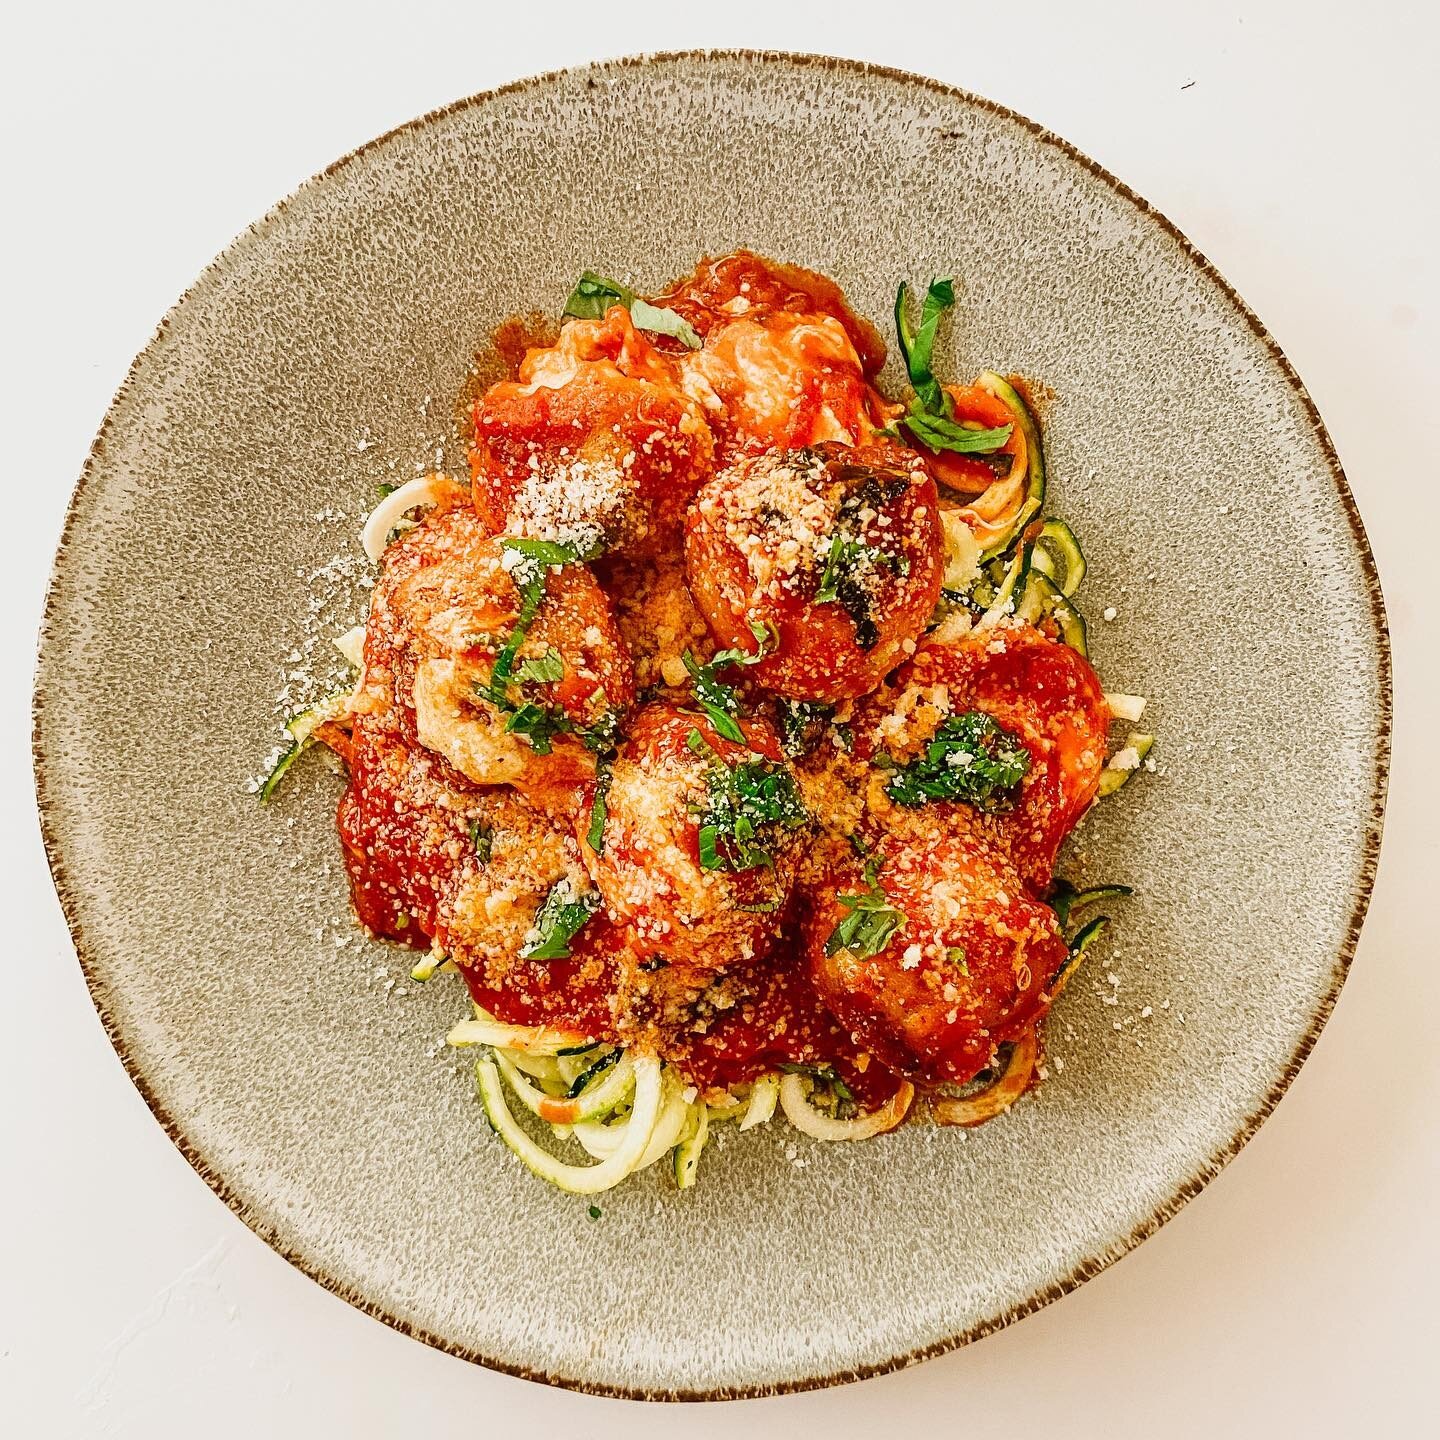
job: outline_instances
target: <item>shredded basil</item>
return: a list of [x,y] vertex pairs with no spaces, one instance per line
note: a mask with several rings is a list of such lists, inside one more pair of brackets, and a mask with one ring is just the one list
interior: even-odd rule
[[903,927],[907,918],[902,912],[890,904],[888,895],[878,881],[879,861],[872,858],[865,868],[864,875],[868,888],[866,892],[856,895],[841,894],[836,896],[837,902],[849,912],[832,932],[825,945],[825,954],[831,955],[843,950],[860,959],[870,958],[884,949],[895,933]]
[[608,814],[608,795],[613,779],[612,762],[606,757],[598,764],[593,794],[589,824],[586,835],[586,843],[594,854],[601,855],[604,849],[604,829]]
[[481,820],[473,820],[468,827],[469,837],[475,854],[482,864],[488,864],[492,856],[494,834],[493,829]]
[[532,932],[534,940],[528,940],[519,953],[524,958],[546,960],[566,959],[571,956],[570,942],[595,913],[599,906],[599,896],[593,892],[578,897],[569,879],[560,879],[551,889],[536,914]]
[[931,279],[922,305],[921,320],[918,332],[910,329],[907,312],[909,300],[908,284],[902,281],[897,290],[894,313],[898,341],[912,386],[925,408],[933,413],[945,413],[945,393],[930,368],[940,318],[955,305],[953,282],[950,278]]
[[542,706],[532,702],[526,702],[513,711],[505,725],[505,732],[518,735],[525,739],[536,754],[546,755],[552,752],[554,736],[573,732],[573,723],[559,708]]
[[885,432],[895,438],[902,438],[896,433],[901,425],[905,427],[913,438],[933,452],[946,451],[962,454],[992,455],[1007,443],[1013,430],[1012,424],[991,428],[970,427],[947,417],[928,413],[912,402],[910,413]]
[[799,758],[813,751],[823,737],[825,729],[833,713],[833,707],[824,703],[781,698],[776,701],[782,752],[789,758]]
[[869,544],[861,539],[866,511],[879,511],[906,491],[909,482],[899,477],[879,475],[866,468],[857,466],[837,470],[837,479],[860,481],[842,501],[814,599],[817,604],[839,603],[854,624],[858,646],[867,652],[879,642],[880,632],[873,613],[874,600],[869,583],[881,565],[900,576],[909,573],[909,560]]
[[1031,756],[1023,744],[986,713],[973,710],[948,717],[938,729],[921,757],[898,769],[886,785],[886,794],[898,804],[914,809],[934,801],[964,801],[984,810],[1003,810],[1013,801],[1014,791],[1031,767]]
[[588,270],[583,272],[567,300],[562,313],[566,316],[590,319],[602,318],[612,306],[619,305],[628,310],[637,328],[677,339],[691,349],[701,349],[703,341],[687,320],[671,309],[656,306],[638,296],[633,289]]
[[525,659],[515,673],[516,680],[521,683],[528,681],[540,683],[552,683],[561,680],[564,675],[564,664],[562,654],[552,647],[547,647],[546,651],[540,656]]
[[718,678],[718,671],[731,665],[748,666],[758,663],[778,644],[778,632],[766,622],[749,616],[747,625],[756,641],[757,651],[750,652],[737,648],[721,649],[703,666],[688,648],[682,655],[682,661],[691,678],[694,698],[717,733],[734,744],[746,744],[746,738],[736,719],[740,709],[739,695],[733,687]]
[[[519,651],[537,615],[545,594],[546,578],[551,568],[586,562],[598,557],[604,547],[583,551],[575,545],[528,538],[508,537],[501,541],[503,549],[516,555],[517,559],[509,571],[521,598],[521,605],[513,626],[493,665],[488,682],[476,686],[476,692],[500,710],[515,709],[509,698],[509,690]],[[525,661],[520,672],[533,663],[548,664],[543,656],[540,662]],[[547,650],[547,654],[561,660],[556,652]]]
[[948,277],[931,280],[922,304],[920,329],[912,331],[908,320],[909,286],[902,280],[897,290],[894,313],[898,341],[915,396],[909,407],[909,413],[881,432],[896,440],[905,440],[900,427],[909,432],[909,437],[933,452],[946,451],[963,454],[992,454],[1009,440],[1014,426],[1008,425],[987,429],[972,428],[955,421],[952,401],[931,370],[933,350],[940,319],[955,303],[953,282]]
[[792,776],[782,767],[758,757],[726,765],[697,729],[690,730],[686,745],[709,763],[705,776],[707,794],[704,804],[697,807],[699,860],[703,869],[737,872],[758,867],[773,867],[773,856],[761,841],[776,827],[794,829],[806,824],[809,819]]

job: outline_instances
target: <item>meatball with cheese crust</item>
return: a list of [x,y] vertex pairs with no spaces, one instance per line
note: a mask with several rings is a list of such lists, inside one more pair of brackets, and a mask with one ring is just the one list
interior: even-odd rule
[[576,823],[584,857],[609,913],[633,932],[643,967],[673,967],[685,976],[703,978],[766,953],[787,906],[807,817],[770,725],[758,719],[739,721],[745,743],[725,739],[707,718],[664,704],[652,704],[636,714],[597,801],[594,785]]
[[991,1062],[996,1046],[1015,1039],[1043,1016],[1050,1002],[1049,986],[1064,967],[1069,953],[1053,910],[1031,898],[1010,866],[965,836],[939,830],[922,839],[883,838],[865,863],[853,856],[837,863],[812,889],[802,931],[805,960],[823,1002],[858,1043],[891,1069],[924,1086],[967,1081]]
[[554,552],[520,541],[489,537],[474,514],[460,509],[430,519],[387,549],[367,631],[365,676],[359,702],[361,708],[390,694],[413,707],[416,737],[469,780],[484,785],[512,784],[543,810],[567,816],[573,811],[579,786],[595,771],[594,749],[604,747],[635,699],[633,666],[602,589],[583,564],[547,564]]
[[[1082,655],[1029,625],[1011,620],[946,643],[928,639],[886,687],[864,701],[855,715],[855,756],[862,761],[884,756],[886,768],[871,770],[868,795],[871,818],[886,828],[917,834],[962,822],[983,842],[1009,858],[1034,894],[1049,887],[1059,847],[1096,795],[1105,760],[1110,715],[1099,679]],[[1006,779],[1004,786],[976,785],[987,775]],[[965,769],[962,779],[947,773]]]
[[898,447],[823,445],[744,460],[718,474],[699,494],[687,515],[685,545],[687,582],[718,646],[757,653],[757,630],[768,635],[769,650],[748,672],[754,682],[789,698],[832,702],[865,694],[911,654],[938,601],[944,562],[936,485],[922,463]]
[[650,550],[675,538],[687,503],[713,470],[713,439],[699,404],[684,392],[676,366],[634,327],[627,310],[616,306],[601,320],[569,320],[554,347],[529,351],[515,380],[496,383],[475,406],[472,461],[475,507],[493,530],[554,540],[585,536],[586,546],[619,551]]

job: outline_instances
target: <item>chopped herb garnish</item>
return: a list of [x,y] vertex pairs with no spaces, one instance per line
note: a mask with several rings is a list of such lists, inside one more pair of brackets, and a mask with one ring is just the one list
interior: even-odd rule
[[468,828],[470,841],[475,854],[482,864],[488,864],[492,856],[494,829],[481,820],[472,820]]
[[604,551],[603,543],[584,549],[575,544],[522,537],[507,537],[502,540],[502,548],[518,557],[509,570],[516,584],[523,592],[543,582],[549,568],[591,561],[598,558]]
[[571,733],[575,727],[559,708],[542,706],[532,702],[523,704],[511,714],[505,726],[505,732],[519,735],[526,740],[536,754],[549,755],[555,735]]
[[476,686],[476,691],[498,709],[508,710],[513,708],[509,698],[509,689],[519,650],[537,615],[545,593],[546,578],[550,568],[585,562],[598,557],[602,547],[583,551],[575,545],[528,538],[508,537],[502,540],[502,548],[517,557],[509,572],[520,594],[521,605],[512,629],[494,663],[488,683]]
[[387,482],[380,482],[377,486],[377,490],[382,498],[386,497],[395,492],[400,486]]
[[630,288],[586,270],[580,277],[565,304],[563,315],[586,319],[602,318],[612,306],[619,305],[628,310],[636,328],[677,338],[690,349],[701,349],[703,341],[687,320],[671,309],[656,306],[641,298]]
[[746,744],[746,738],[736,720],[741,706],[736,689],[719,679],[717,671],[731,665],[747,666],[757,664],[778,642],[778,634],[771,625],[751,617],[746,622],[759,647],[752,653],[737,648],[723,649],[702,665],[688,648],[682,655],[682,661],[691,678],[695,699],[717,733],[733,743]]
[[905,807],[917,808],[933,801],[965,801],[987,811],[1006,809],[1013,800],[1013,791],[1030,769],[1031,757],[1024,745],[986,713],[972,710],[946,718],[920,757],[898,770],[886,785],[887,796]]
[[593,853],[601,855],[604,849],[604,829],[608,813],[608,795],[613,779],[613,772],[610,759],[602,759],[597,768],[592,800],[589,824],[586,835],[586,843]]
[[519,953],[524,959],[555,960],[570,958],[569,943],[599,908],[599,896],[593,892],[578,897],[568,877],[555,883],[537,912],[531,934]]
[[602,1215],[602,1211],[600,1207],[592,1203],[588,1207],[587,1213],[591,1220],[598,1220]]
[[965,975],[969,975],[967,952],[964,946],[952,946],[945,949],[946,961],[956,966]]
[[834,930],[825,944],[825,953],[831,955],[844,949],[858,959],[871,958],[884,949],[892,937],[904,924],[907,917],[890,903],[887,893],[878,881],[879,863],[873,858],[865,867],[864,876],[869,888],[865,893],[856,895],[837,894],[837,902],[849,912]]
[[518,682],[554,683],[564,678],[564,663],[560,652],[552,647],[548,647],[542,655],[525,659],[515,672],[515,677]]
[[620,714],[614,710],[606,710],[594,724],[587,727],[576,726],[575,731],[587,749],[602,754],[615,748],[619,740]]
[[908,489],[908,481],[898,477],[884,478],[857,467],[852,473],[840,472],[840,478],[860,478],[861,484],[843,499],[814,598],[817,604],[838,602],[854,624],[857,644],[864,650],[873,649],[881,637],[873,615],[873,579],[881,564],[898,576],[909,573],[909,560],[879,548],[860,538],[866,512],[880,509]]
[[710,762],[706,774],[707,797],[704,805],[696,808],[701,823],[697,835],[701,868],[736,872],[762,866],[773,867],[773,857],[761,842],[767,829],[779,826],[792,830],[806,823],[808,816],[791,775],[781,767],[761,758],[748,759],[732,766],[724,763],[698,730],[691,729],[686,742],[695,753]]

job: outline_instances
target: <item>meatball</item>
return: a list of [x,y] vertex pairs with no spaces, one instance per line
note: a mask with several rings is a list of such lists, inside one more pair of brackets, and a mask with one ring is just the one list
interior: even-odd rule
[[356,915],[369,930],[380,936],[423,947],[435,933],[438,912],[464,874],[471,850],[469,827],[483,821],[490,799],[409,734],[396,708],[357,713],[349,747],[349,782],[339,804],[337,822]]
[[576,824],[587,865],[611,915],[634,931],[642,967],[675,967],[684,977],[700,979],[759,956],[769,949],[787,905],[807,817],[770,725],[760,720],[740,721],[744,745],[723,738],[707,719],[665,704],[653,704],[638,712],[614,761],[600,807],[594,786]]
[[413,706],[415,736],[476,784],[513,784],[543,809],[568,816],[573,811],[579,786],[595,771],[593,748],[604,748],[635,699],[633,667],[605,595],[584,565],[547,566],[513,542],[487,536],[477,516],[458,510],[437,518],[389,547],[367,630],[364,706],[373,686],[391,686],[402,702]]
[[[869,790],[871,817],[884,828],[917,832],[958,823],[1011,860],[1033,894],[1049,887],[1059,847],[1095,797],[1105,760],[1109,712],[1098,677],[1079,653],[1021,622],[1007,622],[946,644],[928,639],[882,691],[866,699],[855,718],[855,758],[872,762],[882,754],[890,768],[873,770]],[[927,801],[921,788],[897,778],[894,767],[926,766],[932,745],[966,733],[958,721],[977,712],[1000,726],[985,739],[987,745],[1022,746],[1029,762],[1016,783],[972,801],[943,798]]]
[[675,366],[635,330],[625,309],[615,306],[602,321],[569,321],[555,347],[529,352],[516,380],[496,383],[475,406],[472,463],[475,506],[492,530],[559,540],[583,533],[595,546],[621,551],[651,548],[674,539],[688,502],[713,469],[713,440],[699,405],[683,392]]
[[1009,865],[967,839],[941,830],[922,839],[883,838],[865,864],[853,857],[841,862],[812,891],[801,934],[805,958],[823,1002],[859,1043],[886,1066],[924,1086],[966,1081],[991,1062],[997,1044],[1013,1040],[1042,1017],[1050,1002],[1049,986],[1069,955],[1053,910],[1030,897]]
[[[613,947],[612,929],[601,907],[573,834],[506,790],[491,790],[483,822],[472,831],[464,875],[438,907],[435,949],[451,957],[462,970],[476,1002],[513,1023],[545,1023],[562,991],[567,1022],[599,1036],[608,1028],[609,954]],[[568,921],[557,931],[549,916],[564,908]]]
[[825,446],[745,460],[717,475],[699,494],[686,519],[685,549],[687,581],[718,645],[756,653],[756,630],[769,633],[771,650],[748,671],[755,682],[789,698],[830,702],[866,694],[912,651],[938,600],[944,561],[936,486],[922,464],[899,448]]

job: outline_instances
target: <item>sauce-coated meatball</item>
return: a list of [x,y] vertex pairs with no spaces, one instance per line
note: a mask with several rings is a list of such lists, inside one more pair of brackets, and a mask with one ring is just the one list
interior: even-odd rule
[[886,828],[917,833],[952,824],[952,816],[1014,863],[1030,890],[1042,894],[1050,882],[1059,847],[1096,795],[1105,760],[1109,712],[1100,682],[1084,656],[1026,624],[1011,621],[946,644],[928,639],[888,686],[864,702],[855,718],[856,758],[869,761],[882,753],[892,765],[908,766],[925,757],[948,723],[977,712],[994,720],[1003,730],[1002,743],[1023,745],[1030,763],[1012,793],[994,797],[981,806],[950,798],[915,804],[921,796],[898,780],[894,769],[874,770],[870,781],[871,813]]
[[870,692],[914,647],[938,600],[944,562],[936,486],[922,464],[890,445],[856,449],[827,445],[743,460],[710,480],[692,506],[686,520],[686,580],[719,646],[756,652],[755,626],[770,632],[772,649],[748,672],[757,684],[792,698],[829,702]]
[[1030,897],[1011,867],[965,837],[941,831],[919,840],[884,837],[866,863],[854,857],[839,863],[812,892],[802,934],[806,960],[824,1002],[858,1042],[885,1065],[924,1085],[968,1080],[989,1063],[996,1045],[1012,1040],[1042,1016],[1049,1003],[1048,985],[1064,966],[1068,951],[1053,910]]
[[512,784],[544,810],[569,815],[577,801],[577,789],[595,770],[589,738],[610,736],[635,699],[633,667],[604,592],[584,565],[537,566],[540,600],[527,626],[522,623],[526,555],[485,534],[481,521],[466,510],[434,517],[387,549],[367,631],[365,689],[383,684],[412,706],[417,739],[477,784]]
[[476,508],[492,529],[550,539],[585,533],[611,550],[635,550],[673,541],[688,502],[713,469],[713,440],[699,405],[683,391],[673,364],[636,331],[626,310],[616,306],[601,320],[571,320],[555,346],[527,354],[517,380],[499,382],[476,404],[472,465]]
[[584,856],[610,913],[631,928],[654,968],[677,966],[692,974],[713,974],[764,953],[771,943],[788,900],[806,817],[772,729],[760,719],[740,722],[747,743],[739,745],[720,736],[706,718],[657,703],[637,713],[612,767],[597,851],[590,843],[595,816],[587,805],[576,822]]

